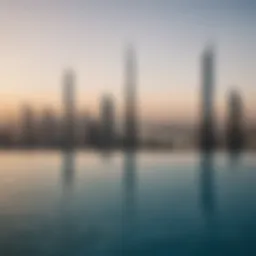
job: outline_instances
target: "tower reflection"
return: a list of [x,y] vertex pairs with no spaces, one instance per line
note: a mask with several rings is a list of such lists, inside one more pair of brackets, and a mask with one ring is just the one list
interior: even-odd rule
[[236,171],[240,169],[242,165],[243,161],[243,152],[238,150],[239,151],[230,151],[228,157],[229,155],[229,165],[228,167],[230,171]]
[[74,160],[74,151],[70,150],[66,150],[68,151],[64,151],[63,156],[63,170],[62,174],[63,186],[64,192],[68,192],[68,191],[72,190],[73,185],[74,181]]
[[123,189],[124,187],[124,202],[123,211],[124,209],[123,218],[125,231],[126,231],[128,235],[132,232],[134,232],[135,223],[136,217],[136,211],[137,181],[137,174],[136,159],[136,155],[134,151],[129,151],[125,153],[124,158]]
[[71,255],[74,248],[75,242],[74,238],[75,228],[73,217],[72,197],[73,197],[74,176],[75,170],[75,155],[73,150],[67,150],[63,152],[62,181],[62,189],[63,193],[62,195],[61,212],[62,220],[60,230],[61,231],[60,236],[60,255]]
[[215,177],[214,172],[214,162],[213,155],[210,153],[201,155],[200,172],[200,177],[201,203],[201,207],[205,217],[209,220],[210,218],[211,220],[214,215],[215,211],[215,204],[216,204],[215,200],[214,181]]

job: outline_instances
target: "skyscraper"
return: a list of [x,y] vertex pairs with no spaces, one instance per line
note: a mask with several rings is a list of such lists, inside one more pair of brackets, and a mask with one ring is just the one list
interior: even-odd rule
[[136,94],[136,62],[134,49],[130,45],[127,49],[126,54],[126,79],[125,84],[126,82],[125,89],[125,121],[124,144],[126,148],[135,148],[138,144],[138,136],[137,117]]
[[21,140],[22,146],[27,147],[31,147],[36,145],[36,122],[34,113],[31,107],[27,105],[24,105],[22,108],[21,119]]
[[64,75],[64,81],[63,96],[64,110],[63,131],[63,147],[67,149],[71,149],[74,145],[75,129],[75,110],[74,93],[75,79],[75,75],[73,71],[71,70],[67,70]]
[[201,119],[200,140],[200,144],[201,150],[206,151],[210,151],[214,149],[216,145],[215,139],[214,118],[214,82],[215,84],[214,77],[214,52],[212,47],[208,47],[204,52],[202,58],[202,108]]
[[110,148],[114,146],[115,142],[115,126],[114,115],[115,115],[113,99],[110,95],[104,95],[104,96],[101,103],[101,142],[102,146],[106,148]]
[[232,90],[229,96],[228,106],[227,127],[227,146],[230,151],[237,151],[241,149],[242,149],[244,141],[243,134],[243,110],[242,101],[241,97],[237,91],[233,90]]

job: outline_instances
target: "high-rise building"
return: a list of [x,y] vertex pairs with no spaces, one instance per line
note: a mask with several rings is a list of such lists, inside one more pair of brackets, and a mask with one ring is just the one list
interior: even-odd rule
[[44,109],[42,114],[40,128],[40,144],[43,146],[49,147],[50,146],[55,146],[57,141],[57,126],[56,119],[54,113],[51,108],[48,108]]
[[215,137],[214,116],[214,91],[215,83],[214,78],[215,74],[214,57],[214,52],[212,47],[208,47],[204,52],[202,58],[202,106],[200,134],[200,144],[201,150],[206,151],[210,151],[214,149],[216,145]]
[[125,89],[125,121],[124,144],[126,148],[134,148],[138,146],[138,136],[137,117],[136,94],[136,62],[134,49],[130,45],[127,49],[126,56],[126,79],[125,84],[126,82]]
[[87,143],[88,147],[97,148],[101,146],[101,141],[100,134],[101,136],[100,129],[100,125],[98,121],[98,120],[91,118],[92,119],[88,120],[86,128],[86,145]]
[[115,119],[114,115],[115,115],[114,105],[113,98],[109,95],[105,95],[102,100],[101,105],[101,143],[102,147],[109,148],[113,147],[115,144]]
[[30,147],[35,146],[37,141],[36,130],[36,122],[34,113],[31,107],[27,105],[26,105],[22,107],[21,118],[21,140],[22,146],[26,147]]
[[241,97],[237,91],[233,90],[232,90],[229,96],[228,106],[227,127],[227,146],[230,151],[234,151],[241,150],[243,146],[244,142],[243,125],[243,108],[242,101]]
[[6,122],[5,124],[1,124],[0,127],[0,147],[9,147],[13,145],[15,137],[14,139],[14,136],[15,135],[14,130],[13,123],[11,122]]
[[74,147],[75,129],[75,98],[74,100],[75,75],[73,71],[71,70],[67,70],[64,75],[64,81],[63,96],[64,110],[63,131],[63,147],[68,149]]

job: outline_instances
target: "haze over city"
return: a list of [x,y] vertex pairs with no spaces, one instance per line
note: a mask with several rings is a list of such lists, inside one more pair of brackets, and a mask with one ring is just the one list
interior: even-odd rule
[[164,123],[186,123],[193,124],[197,121],[200,96],[201,76],[200,64],[202,53],[209,43],[214,45],[216,54],[216,109],[221,120],[226,112],[227,91],[235,87],[242,95],[248,120],[255,121],[256,106],[253,100],[255,96],[255,44],[256,40],[255,29],[255,3],[251,1],[206,1],[129,1],[0,1],[0,27],[2,32],[0,49],[1,63],[0,67],[1,75],[1,100],[0,113],[4,120],[16,115],[20,105],[29,104],[39,110],[51,105],[57,112],[61,110],[61,96],[63,72],[68,68],[72,68],[76,75],[76,94],[78,111],[89,112],[97,115],[99,101],[103,93],[112,93],[115,98],[118,115],[123,113],[124,76],[125,48],[131,43],[136,50],[138,82],[139,113],[142,121],[156,121]]

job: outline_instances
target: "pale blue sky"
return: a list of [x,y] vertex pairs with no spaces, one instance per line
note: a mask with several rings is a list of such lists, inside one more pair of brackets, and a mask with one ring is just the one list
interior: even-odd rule
[[141,102],[141,115],[146,118],[171,119],[176,120],[184,118],[192,119],[197,115],[200,84],[200,55],[209,41],[215,44],[217,68],[216,80],[217,108],[222,110],[225,103],[226,90],[232,86],[237,86],[242,92],[247,101],[247,109],[256,109],[253,104],[256,76],[256,1],[203,1],[199,0],[175,1],[153,0],[101,1],[56,1],[52,0],[24,1],[0,0],[0,28],[1,34],[0,53],[1,59],[0,70],[1,96],[6,102],[0,109],[15,107],[25,101],[40,106],[47,104],[59,106],[61,97],[61,82],[63,71],[66,67],[71,67],[77,72],[77,85],[78,103],[81,108],[96,109],[101,93],[112,91],[117,98],[118,108],[122,108],[122,101],[124,78],[124,51],[127,43],[133,43],[137,53],[139,72],[139,79],[138,83]]

